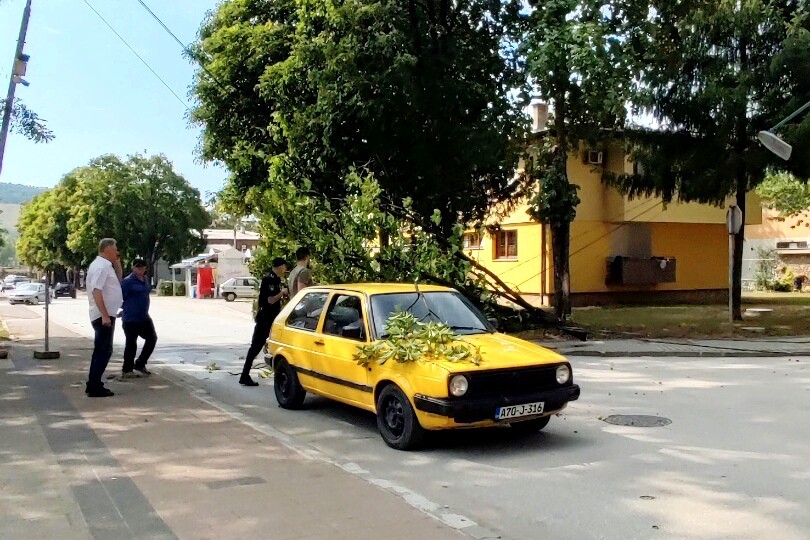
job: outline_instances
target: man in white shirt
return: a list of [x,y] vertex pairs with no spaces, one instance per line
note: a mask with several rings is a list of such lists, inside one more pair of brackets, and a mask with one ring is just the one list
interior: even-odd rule
[[122,270],[116,240],[111,238],[103,238],[99,244],[98,255],[88,268],[85,280],[88,295],[90,319],[95,332],[94,349],[92,354],[86,393],[90,397],[105,397],[114,396],[113,392],[103,386],[102,377],[113,352],[113,338],[116,316],[123,303],[121,286]]

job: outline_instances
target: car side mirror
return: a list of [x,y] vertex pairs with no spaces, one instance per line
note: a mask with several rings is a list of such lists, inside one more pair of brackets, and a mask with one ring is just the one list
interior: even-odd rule
[[500,330],[500,323],[498,319],[494,317],[490,317],[486,319],[496,330]]

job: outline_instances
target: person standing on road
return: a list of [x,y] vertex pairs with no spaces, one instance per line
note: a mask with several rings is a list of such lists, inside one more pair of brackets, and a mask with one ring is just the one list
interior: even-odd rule
[[[152,319],[149,315],[151,284],[146,278],[147,265],[143,259],[137,258],[133,261],[131,274],[122,281],[123,304],[122,317],[122,324],[126,339],[125,346],[122,378],[131,378],[152,375],[146,367],[147,362],[155,347],[157,337]],[[137,341],[139,337],[144,339],[144,345],[136,362]]]
[[102,377],[113,352],[113,338],[115,323],[115,317],[123,302],[121,284],[122,272],[116,240],[111,238],[104,238],[99,242],[98,255],[88,268],[85,280],[88,293],[90,319],[95,333],[94,346],[85,393],[90,397],[105,397],[114,396],[113,392],[103,386]]
[[311,271],[309,267],[311,260],[311,255],[310,250],[306,247],[300,247],[296,252],[297,265],[290,273],[288,281],[290,294],[290,298],[294,297],[300,290],[314,284]]
[[282,299],[288,295],[288,289],[282,286],[282,279],[287,271],[287,264],[285,260],[280,258],[275,258],[272,263],[272,271],[267,273],[261,281],[258,300],[258,309],[255,319],[255,325],[250,347],[247,353],[244,366],[240,378],[239,383],[245,386],[258,386],[258,382],[252,380],[249,373],[254,359],[266,344],[273,321],[280,312]]

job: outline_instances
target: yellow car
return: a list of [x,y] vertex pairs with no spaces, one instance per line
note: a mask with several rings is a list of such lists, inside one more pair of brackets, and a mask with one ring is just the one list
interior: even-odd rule
[[[274,388],[279,406],[288,409],[301,408],[307,391],[376,413],[379,430],[385,442],[393,448],[408,449],[417,446],[427,430],[434,430],[508,424],[523,431],[536,431],[546,427],[551,416],[579,397],[580,389],[574,384],[571,367],[564,357],[543,347],[497,332],[482,313],[457,291],[446,287],[400,284],[351,284],[307,288],[298,293],[281,312],[272,325],[268,348],[275,373]],[[423,359],[402,363],[391,360],[383,364],[360,365],[354,357],[358,347],[384,338],[389,315],[405,310],[420,320],[446,323],[464,341],[479,349],[481,358],[479,364],[466,361],[456,362]]]

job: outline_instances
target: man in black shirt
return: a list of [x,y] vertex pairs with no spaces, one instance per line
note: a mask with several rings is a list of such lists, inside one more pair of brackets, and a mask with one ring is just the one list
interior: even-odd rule
[[261,282],[258,300],[258,310],[255,320],[255,325],[250,347],[246,356],[242,373],[239,382],[246,386],[258,386],[258,382],[252,380],[249,374],[254,359],[263,348],[268,338],[273,321],[280,311],[282,299],[289,294],[287,288],[282,286],[281,278],[287,273],[287,264],[284,259],[274,258],[272,271],[265,274]]

